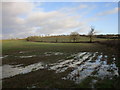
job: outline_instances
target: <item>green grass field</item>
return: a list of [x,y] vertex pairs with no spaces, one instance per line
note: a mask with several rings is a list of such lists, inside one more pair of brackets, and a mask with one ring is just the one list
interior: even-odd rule
[[32,42],[28,42],[25,40],[3,40],[2,43],[2,47],[3,55],[6,54],[10,54],[22,51],[28,51],[30,50],[43,52],[50,51],[56,51],[69,52],[73,52],[88,51],[92,51],[90,52],[94,51],[92,52],[97,51],[101,51],[102,53],[103,49],[105,51],[109,51],[105,49],[109,49],[110,51],[110,48],[105,48],[106,46],[95,43],[46,43]]
[[[29,42],[25,40],[3,40],[2,43],[2,54],[3,56],[8,55],[8,57],[7,58],[3,58],[2,63],[4,65],[8,64],[11,65],[17,65],[22,64],[22,67],[25,67],[32,64],[40,62],[43,62],[47,64],[52,64],[57,62],[60,60],[65,60],[69,58],[69,59],[74,57],[68,57],[71,55],[76,54],[80,52],[97,52],[105,54],[103,55],[108,55],[110,58],[111,60],[111,55],[114,54],[114,55],[118,53],[116,51],[114,48],[108,47],[107,46],[96,43],[49,43],[33,42]],[[22,88],[30,87],[30,88],[35,85],[36,87],[49,88],[72,88],[90,88],[91,86],[90,81],[94,78],[90,77],[86,78],[83,82],[79,84],[75,84],[73,81],[67,80],[62,80],[61,77],[65,76],[72,70],[70,69],[69,69],[62,73],[55,73],[54,70],[48,71],[50,70],[42,69],[44,70],[40,70],[29,72],[31,73],[17,75],[10,78],[3,79],[3,88],[17,88],[24,87]],[[115,79],[111,80],[108,79],[102,84],[103,81],[101,79],[99,83],[94,86],[99,87],[109,88],[114,87],[113,85],[113,81],[115,81]],[[51,55],[46,56],[43,54],[47,52],[60,52],[64,54],[60,55]],[[20,56],[27,56],[30,55],[36,55],[36,57],[26,58],[17,58]],[[22,53],[19,52],[24,52],[24,54]],[[110,82],[112,83],[107,83]]]

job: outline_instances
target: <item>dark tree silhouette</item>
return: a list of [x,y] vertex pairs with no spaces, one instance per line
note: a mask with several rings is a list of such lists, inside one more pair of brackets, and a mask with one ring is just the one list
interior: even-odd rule
[[74,41],[74,42],[77,41],[78,37],[79,37],[79,33],[77,32],[71,32],[70,37],[70,39]]
[[91,26],[91,29],[89,33],[88,34],[88,35],[90,39],[90,44],[93,40],[93,36],[95,32],[94,29],[94,28],[95,27]]

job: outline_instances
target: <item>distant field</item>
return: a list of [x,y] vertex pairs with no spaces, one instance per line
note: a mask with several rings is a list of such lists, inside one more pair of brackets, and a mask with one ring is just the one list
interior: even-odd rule
[[19,52],[23,50],[26,51],[30,50],[43,52],[50,51],[59,51],[68,52],[72,52],[87,51],[92,51],[90,52],[95,51],[107,51],[106,49],[110,49],[109,50],[111,49],[107,47],[107,48],[106,47],[105,45],[101,45],[96,43],[48,43],[40,42],[42,43],[38,42],[29,42],[25,40],[3,40],[2,43],[2,48],[3,54],[11,54],[17,52]]
[[[33,39],[31,38],[32,41],[36,41],[45,42],[74,42],[70,36],[47,36],[45,37],[33,37]],[[90,41],[90,38],[85,36],[78,36],[75,42],[86,42]],[[104,41],[109,39],[99,38],[93,37],[93,41]]]

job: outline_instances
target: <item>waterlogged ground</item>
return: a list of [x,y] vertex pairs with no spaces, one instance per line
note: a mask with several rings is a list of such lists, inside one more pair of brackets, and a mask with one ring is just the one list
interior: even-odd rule
[[[95,88],[100,81],[105,80],[111,80],[114,78],[119,76],[118,72],[118,68],[115,63],[116,61],[116,57],[117,57],[114,53],[112,54],[106,54],[103,52],[86,52],[72,53],[54,52],[34,53],[26,52],[24,51],[20,51],[19,53],[12,55],[5,55],[1,57],[3,60],[3,66],[0,66],[3,70],[3,72],[1,80],[3,80],[3,87],[22,87],[22,86],[27,88],[46,87],[82,87],[85,85],[81,85],[84,83],[88,85],[92,88]],[[53,83],[56,86],[52,86]],[[66,84],[66,81],[68,85],[64,85]],[[47,85],[49,86],[44,86]],[[52,81],[52,85],[51,83]]]

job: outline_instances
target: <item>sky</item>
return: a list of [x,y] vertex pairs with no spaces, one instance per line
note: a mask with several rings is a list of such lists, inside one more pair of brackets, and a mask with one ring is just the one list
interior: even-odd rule
[[15,38],[24,38],[29,36],[38,35],[60,35],[64,34],[66,35],[71,33],[72,32],[77,32],[80,34],[88,34],[88,33],[90,30],[91,26],[93,26],[95,28],[96,34],[117,34],[118,32],[118,3],[116,2],[2,2],[2,34],[0,34],[0,38],[4,39]]

